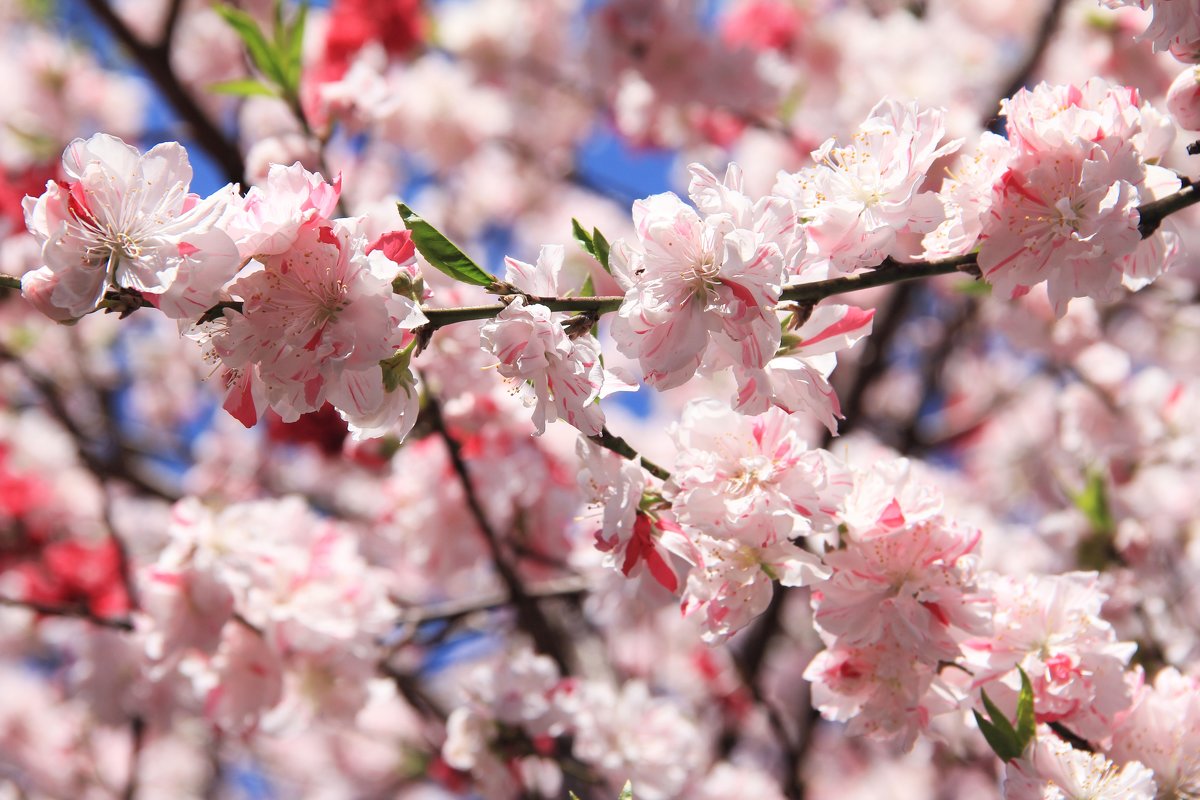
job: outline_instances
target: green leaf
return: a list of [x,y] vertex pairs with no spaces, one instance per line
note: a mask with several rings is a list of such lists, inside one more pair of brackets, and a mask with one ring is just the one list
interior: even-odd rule
[[633,790],[631,781],[627,781],[622,790],[617,800],[633,800]]
[[591,255],[595,256],[595,251],[594,244],[591,237],[582,226],[576,218],[572,218],[572,232],[574,237],[581,245],[585,251]]
[[982,717],[978,712],[974,712],[977,723],[989,745],[1002,760],[1009,761],[1019,758],[1023,752],[1024,748],[1017,733],[1012,724],[1000,709],[991,701],[986,692],[981,690],[982,700],[990,718],[990,722]]
[[267,78],[281,88],[285,86],[286,82],[275,45],[266,39],[255,19],[245,12],[231,6],[219,4],[213,7],[219,15],[232,27],[242,40],[255,67]]
[[1021,689],[1019,695],[1017,708],[1016,729],[1017,742],[1023,754],[1035,737],[1036,733],[1036,723],[1034,709],[1034,697],[1030,679],[1023,669],[1018,667],[1021,679]]
[[209,90],[215,93],[242,97],[257,96],[267,96],[278,97],[277,90],[253,78],[242,78],[215,83],[208,86]]
[[287,30],[286,35],[279,43],[284,65],[285,76],[288,82],[286,87],[290,93],[298,95],[303,63],[302,48],[309,7],[306,1],[301,3],[295,17]]
[[992,289],[991,285],[982,280],[967,280],[956,283],[954,287],[957,292],[968,297],[986,297],[992,295]]
[[611,273],[609,262],[610,245],[598,228],[593,228],[591,235],[586,231],[576,218],[572,218],[572,230],[574,238],[578,241],[584,250],[595,258],[607,272]]
[[595,249],[594,254],[606,272],[611,273],[611,269],[609,261],[610,249],[610,245],[598,228],[593,229],[592,239]]
[[1008,739],[993,725],[989,722],[977,711],[973,711],[978,726],[985,739],[993,751],[1005,762],[1019,758],[1020,752],[1014,752],[1015,743]]
[[578,796],[572,791],[569,791],[569,800],[579,800]]
[[1107,498],[1106,484],[1103,475],[1097,471],[1090,471],[1084,489],[1071,497],[1074,504],[1084,515],[1088,520],[1094,532],[1101,534],[1113,534],[1116,527]]
[[589,275],[583,285],[578,296],[584,298],[597,296],[595,294],[594,282],[591,275]]
[[408,230],[412,232],[413,241],[417,249],[431,265],[458,281],[479,286],[492,286],[495,282],[495,278],[482,269],[442,234],[403,203],[398,203],[399,212]]

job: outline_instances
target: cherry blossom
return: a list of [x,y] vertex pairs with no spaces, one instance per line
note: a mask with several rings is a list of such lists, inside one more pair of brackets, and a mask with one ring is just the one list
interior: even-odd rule
[[715,401],[698,401],[688,406],[675,436],[680,452],[668,492],[674,512],[681,522],[719,538],[737,539],[757,547],[830,529],[851,484],[847,472],[827,451],[809,450],[797,420],[776,407],[756,417],[739,416]]
[[[604,424],[604,416],[598,404],[603,378],[599,342],[586,329],[569,334],[564,326],[573,324],[566,314],[553,312],[538,303],[528,304],[523,296],[517,296],[501,313],[481,327],[481,345],[499,359],[498,370],[505,378],[532,385],[535,394],[533,420],[538,433],[544,433],[547,422],[562,418],[588,436],[600,434]],[[514,286],[534,296],[555,296],[568,294],[571,288],[561,276],[564,250],[561,246],[542,247],[536,266],[508,258],[506,280]]]
[[60,318],[81,316],[97,308],[109,286],[157,294],[170,290],[177,282],[189,280],[188,272],[203,270],[208,281],[200,303],[206,307],[216,301],[220,285],[237,271],[238,263],[228,258],[227,238],[214,229],[228,199],[221,192],[203,200],[187,191],[193,174],[185,151],[176,143],[161,144],[144,154],[111,135],[98,134],[87,140],[77,139],[68,146],[61,162],[67,180],[62,183],[49,182],[41,198],[27,198],[24,204],[27,226],[41,244],[45,266],[31,278],[31,292]]
[[879,263],[885,256],[896,255],[897,235],[910,228],[922,233],[935,217],[936,196],[920,190],[933,161],[959,148],[959,140],[942,144],[945,134],[942,111],[886,100],[875,107],[856,131],[851,144],[839,147],[832,138],[811,154],[816,165],[796,173],[780,173],[774,192],[794,201],[807,219],[808,261],[826,268],[834,275]]
[[773,312],[784,276],[780,247],[752,230],[732,227],[726,214],[701,216],[671,193],[646,198],[633,204],[638,247],[619,240],[612,249],[614,275],[626,294],[611,333],[621,352],[640,361],[645,382],[663,390],[682,384],[694,375],[711,341],[746,365],[762,367],[778,346],[780,329]]
[[1045,729],[1032,747],[1032,752],[1007,766],[1004,787],[1004,800],[1119,800],[1150,800],[1156,797],[1156,788],[1152,772],[1139,762],[1129,762],[1120,768],[1102,755],[1075,750]]
[[398,426],[402,435],[414,424],[417,400],[415,377],[406,365],[389,366],[400,371],[399,387],[387,389],[381,363],[407,344],[404,332],[425,322],[423,313],[409,298],[393,294],[391,283],[401,269],[380,250],[365,253],[366,243],[350,222],[334,222],[318,227],[303,227],[288,250],[251,263],[228,288],[233,295],[244,298],[241,313],[228,310],[212,334],[213,349],[227,369],[238,371],[230,384],[230,400],[244,421],[256,419],[246,400],[259,384],[267,403],[289,421],[330,401],[359,437],[377,436]]
[[[1093,79],[1081,87],[1040,85],[1033,90],[1021,90],[1004,106],[1010,139],[1020,150],[996,184],[991,208],[985,220],[978,262],[986,280],[1008,296],[1017,296],[1045,280],[1056,314],[1062,316],[1071,297],[1090,296],[1102,301],[1112,300],[1125,278],[1141,284],[1160,273],[1164,264],[1146,264],[1129,258],[1142,242],[1137,205],[1151,194],[1146,192],[1147,168],[1134,140],[1142,127],[1137,92]],[[1169,248],[1159,246],[1157,254],[1161,259]]]

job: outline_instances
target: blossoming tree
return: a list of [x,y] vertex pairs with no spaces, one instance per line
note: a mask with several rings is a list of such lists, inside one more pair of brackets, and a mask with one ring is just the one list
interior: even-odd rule
[[1006,800],[1183,800],[1200,797],[1200,459],[1200,225],[1200,0],[729,0],[334,0],[328,7],[200,0],[63,0],[0,6],[6,64],[0,150],[0,798],[700,798],[1002,798]]

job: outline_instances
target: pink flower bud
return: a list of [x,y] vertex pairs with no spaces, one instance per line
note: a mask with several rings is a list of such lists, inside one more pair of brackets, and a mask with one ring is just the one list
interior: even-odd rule
[[1200,130],[1200,67],[1189,67],[1179,74],[1170,87],[1167,94],[1167,107],[1169,112],[1183,129],[1195,131]]

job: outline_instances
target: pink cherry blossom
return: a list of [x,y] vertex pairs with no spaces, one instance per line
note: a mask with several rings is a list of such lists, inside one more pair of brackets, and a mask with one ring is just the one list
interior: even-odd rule
[[976,558],[972,556],[981,533],[935,518],[909,525],[899,513],[884,524],[891,529],[865,537],[850,537],[844,548],[825,554],[825,562],[832,570],[832,576],[813,590],[814,621],[829,641],[859,649],[890,639],[914,659],[952,662],[961,654],[960,643],[969,636],[990,633],[989,600],[976,584]]
[[1169,88],[1166,100],[1166,108],[1179,126],[1190,131],[1200,130],[1200,72],[1197,67],[1188,67],[1176,77]]
[[[1009,297],[1017,297],[1044,280],[1057,315],[1063,316],[1070,298],[1088,296],[1103,301],[1113,299],[1123,281],[1139,287],[1161,273],[1172,250],[1162,241],[1143,245],[1136,206],[1155,195],[1147,186],[1147,167],[1139,148],[1143,116],[1136,91],[1094,79],[1080,87],[1040,84],[1032,90],[1021,90],[1004,105],[1010,140],[1020,149],[996,183],[990,209],[984,221],[978,262],[986,280]],[[1169,178],[1163,177],[1163,188],[1168,191]]]
[[318,173],[309,172],[298,162],[286,167],[277,163],[271,166],[264,185],[252,187],[240,201],[231,205],[230,212],[222,222],[222,228],[236,241],[242,259],[280,254],[291,248],[303,228],[324,225],[335,214],[341,190],[341,177],[331,185]]
[[[234,275],[239,263],[228,258],[227,238],[214,229],[228,199],[224,192],[203,200],[188,192],[192,171],[185,151],[176,143],[160,144],[143,155],[116,137],[98,134],[87,140],[77,139],[66,148],[62,161],[66,182],[48,184],[41,198],[26,198],[24,205],[27,227],[41,244],[46,270],[29,289],[58,310],[58,317],[78,317],[97,309],[107,288],[116,287],[161,294],[182,279],[205,307],[215,302],[222,284]],[[187,262],[202,247],[212,250],[198,264]],[[188,271],[203,270],[206,285],[197,285]]]
[[1099,754],[1076,750],[1046,729],[1042,729],[1028,754],[1006,766],[1004,785],[1004,800],[1153,800],[1157,795],[1153,773],[1139,762],[1129,762],[1120,767]]
[[1183,675],[1174,667],[1165,667],[1155,677],[1153,687],[1144,686],[1134,700],[1134,706],[1118,725],[1107,754],[1120,764],[1139,762],[1152,770],[1161,796],[1187,797],[1200,791],[1200,683],[1193,677]]
[[[591,333],[579,332],[571,337],[563,326],[570,323],[568,314],[552,312],[540,304],[527,304],[524,296],[517,296],[506,308],[480,328],[481,345],[499,360],[498,369],[501,375],[522,385],[527,382],[533,387],[533,421],[538,434],[544,433],[547,422],[562,418],[589,436],[599,435],[604,425],[604,416],[598,404],[603,378],[599,343]],[[543,246],[536,266],[508,259],[507,280],[515,286],[536,296],[555,296],[567,286],[559,279],[564,253],[562,246]]]
[[680,451],[668,490],[674,512],[681,522],[715,537],[738,539],[756,548],[780,541],[831,529],[851,482],[845,468],[826,451],[807,449],[800,421],[775,407],[756,417],[741,416],[713,400],[690,403],[675,434]]
[[816,165],[798,172],[779,174],[774,193],[793,200],[804,217],[811,219],[806,225],[809,263],[825,265],[834,273],[846,273],[881,262],[885,256],[894,255],[899,232],[925,227],[924,219],[936,217],[937,196],[920,190],[934,161],[958,148],[960,141],[941,143],[945,135],[942,111],[933,109],[920,110],[917,105],[886,101],[877,105],[858,128],[851,144],[840,147],[831,138],[812,154]]
[[1187,63],[1200,63],[1200,3],[1196,0],[1105,0],[1109,6],[1133,6],[1153,11],[1152,21],[1139,38],[1152,40],[1155,52],[1168,51],[1176,58]]
[[[786,540],[773,541],[762,546],[754,546],[741,539],[720,539],[699,533],[695,537],[700,561],[689,574],[681,605],[684,615],[699,614],[702,629],[701,638],[710,644],[722,643],[765,611],[774,592],[774,582],[793,587],[811,586],[829,578],[830,571],[819,557]],[[774,531],[753,538],[767,541]]]
[[807,321],[797,329],[784,335],[777,355],[761,370],[747,370],[734,366],[740,388],[735,402],[737,410],[749,414],[760,413],[772,404],[791,414],[807,413],[820,420],[832,434],[837,432],[837,422],[842,416],[838,399],[829,378],[837,364],[837,352],[852,348],[871,331],[874,311],[841,305],[827,305],[816,308]]
[[[227,311],[222,324],[213,335],[214,348],[226,368],[237,371],[230,390],[247,400],[255,391],[243,381],[261,382],[267,403],[289,421],[330,401],[359,436],[376,436],[397,426],[405,434],[415,421],[416,399],[415,378],[405,364],[394,368],[402,370],[401,386],[386,391],[381,363],[406,344],[406,331],[423,324],[425,317],[411,299],[393,293],[391,283],[401,269],[380,250],[365,253],[366,242],[349,223],[337,222],[319,227],[302,227],[288,250],[252,263],[228,289],[243,300],[241,313]],[[241,399],[233,404],[253,420],[252,409]]]
[[976,686],[982,686],[997,703],[1010,703],[1021,683],[1014,667],[1020,666],[1029,677],[1034,689],[1034,709],[1039,721],[1060,722],[1074,733],[1094,742],[1106,739],[1111,734],[1118,715],[1129,707],[1133,695],[1124,670],[1136,648],[1133,643],[1118,641],[1111,625],[1099,617],[1104,596],[1097,587],[1095,574],[1071,573],[1056,576],[994,577],[990,587],[995,598],[994,635],[964,642],[968,662],[974,674]]
[[640,361],[645,382],[662,390],[682,384],[694,375],[711,340],[743,363],[761,367],[775,353],[781,332],[773,311],[784,275],[780,247],[752,230],[732,227],[726,214],[702,216],[671,193],[648,197],[633,204],[639,248],[619,240],[612,249],[614,274],[626,294],[611,332],[621,352]]

